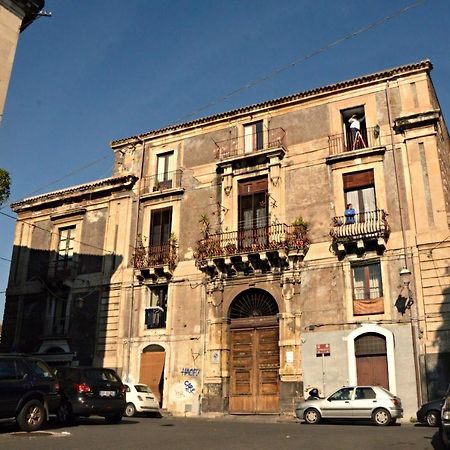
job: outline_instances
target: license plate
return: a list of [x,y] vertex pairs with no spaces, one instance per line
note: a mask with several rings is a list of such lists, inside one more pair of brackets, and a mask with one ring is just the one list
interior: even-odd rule
[[114,397],[115,395],[115,391],[101,391],[99,392],[100,396],[105,397]]

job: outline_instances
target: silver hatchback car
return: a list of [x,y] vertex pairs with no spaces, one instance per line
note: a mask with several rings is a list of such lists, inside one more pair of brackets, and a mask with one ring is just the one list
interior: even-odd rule
[[326,398],[314,398],[308,399],[300,403],[296,409],[296,414],[299,419],[303,419],[310,424],[316,424],[322,419],[371,419],[376,425],[383,426],[395,423],[396,420],[403,417],[403,411],[400,399],[382,387],[376,386],[350,386],[341,388]]

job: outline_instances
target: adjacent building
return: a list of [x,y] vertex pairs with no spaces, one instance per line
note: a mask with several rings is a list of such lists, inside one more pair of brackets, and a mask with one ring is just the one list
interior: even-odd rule
[[325,395],[345,384],[378,384],[402,397],[406,418],[414,415],[419,401],[435,396],[449,379],[450,260],[450,165],[449,138],[430,76],[432,63],[424,61],[111,142],[116,164],[111,178],[29,198],[11,205],[18,215],[1,344],[4,350],[37,352],[54,364],[96,364],[116,368],[124,378],[148,383],[156,391],[163,407],[175,414],[239,413],[290,413],[308,386],[317,386]]
[[0,123],[2,118],[9,82],[14,60],[17,45],[20,33],[34,21],[44,6],[46,0],[0,0]]

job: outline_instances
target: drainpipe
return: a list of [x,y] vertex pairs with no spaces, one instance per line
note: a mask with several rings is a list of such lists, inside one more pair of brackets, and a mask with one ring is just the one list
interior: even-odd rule
[[[406,234],[403,217],[403,207],[400,192],[400,183],[398,173],[395,147],[393,126],[390,101],[388,92],[389,88],[389,80],[387,80],[386,85],[385,92],[390,132],[390,136],[396,182],[397,192],[397,196],[399,208],[403,247],[405,268],[411,271],[414,281],[415,277],[414,270],[414,265],[410,257],[407,256],[406,238]],[[416,328],[418,324],[417,295],[414,295],[415,297],[414,308],[415,318],[413,318],[413,310],[410,311],[410,319],[412,339],[414,365],[416,382],[416,387],[417,407],[422,399],[420,365],[418,350],[418,333]],[[406,164],[408,168],[408,172],[410,167]],[[413,292],[415,294],[415,288]]]
[[[134,308],[135,292],[134,294],[135,288],[134,267],[133,267],[130,286],[131,290],[130,314],[129,318],[127,340],[128,347],[126,361],[126,371],[127,381],[130,382],[131,345],[132,328]],[[136,203],[135,214],[135,224],[133,237],[135,245],[134,248],[136,248],[137,242],[137,237],[139,229],[140,201],[140,195],[144,164],[145,156],[145,141],[138,136],[136,138],[141,142],[142,148],[142,157],[140,170],[139,177],[137,197]]]

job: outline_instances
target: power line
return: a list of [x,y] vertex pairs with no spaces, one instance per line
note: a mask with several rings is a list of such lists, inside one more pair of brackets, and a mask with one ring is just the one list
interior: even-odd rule
[[10,259],[6,259],[8,258],[2,257],[0,255],[0,260],[9,261],[7,262],[12,262],[12,260]]
[[[32,196],[37,193],[48,187],[53,185],[70,177],[110,157],[110,155],[106,155],[96,159],[81,166],[66,174],[61,177],[43,185],[31,192],[25,195],[25,198]],[[0,207],[0,210],[4,209],[15,201],[10,201],[4,205]]]
[[274,70],[268,74],[257,79],[226,94],[209,103],[204,106],[197,109],[192,112],[181,117],[175,122],[166,126],[174,125],[177,123],[183,122],[201,112],[227,100],[264,82],[272,79],[281,73],[298,65],[335,47],[383,24],[396,17],[401,15],[414,8],[419,6],[428,0],[419,0],[376,21],[347,35],[333,42],[283,66]]

